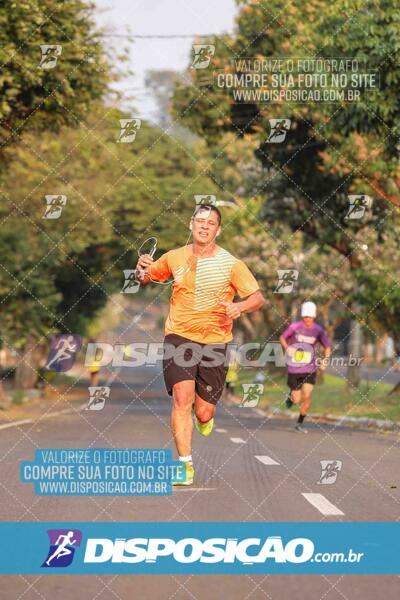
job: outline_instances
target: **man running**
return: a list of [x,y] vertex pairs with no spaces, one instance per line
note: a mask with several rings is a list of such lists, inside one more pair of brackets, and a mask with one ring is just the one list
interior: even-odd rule
[[[167,393],[172,396],[171,427],[180,461],[185,463],[185,480],[180,484],[187,485],[193,484],[192,437],[193,428],[192,411],[194,407],[196,429],[203,435],[208,436],[213,428],[216,405],[222,393],[229,362],[226,358],[227,345],[232,339],[233,320],[239,318],[242,313],[254,312],[263,305],[264,300],[256,280],[244,263],[216,244],[215,240],[221,230],[221,213],[214,205],[201,205],[196,208],[190,223],[193,243],[167,252],[154,262],[149,255],[140,256],[136,267],[139,281],[146,284],[151,281],[163,282],[172,277],[173,282],[169,313],[165,326],[163,370]],[[206,362],[212,362],[210,350],[214,351],[214,365],[210,366]],[[244,300],[233,302],[236,292]],[[195,360],[187,361],[188,356]]]
[[55,543],[56,549],[52,555],[48,559],[45,564],[49,566],[51,561],[55,558],[60,558],[67,555],[71,554],[71,549],[67,546],[73,546],[77,540],[73,539],[74,531],[70,531],[65,535],[60,534]]
[[317,363],[315,348],[318,343],[324,347],[324,357],[319,366],[321,370],[325,370],[331,351],[330,343],[323,328],[315,322],[316,314],[316,305],[312,302],[304,302],[301,308],[302,320],[296,321],[290,324],[280,337],[280,342],[287,355],[288,385],[291,391],[285,403],[289,409],[294,404],[299,405],[300,413],[295,427],[298,432],[308,433],[303,424],[311,403],[311,396],[316,379]]
[[46,364],[46,369],[50,369],[51,366],[55,363],[60,363],[61,361],[70,360],[72,355],[77,351],[77,345],[72,334],[68,336],[60,338],[55,346],[55,350],[57,350],[52,359]]

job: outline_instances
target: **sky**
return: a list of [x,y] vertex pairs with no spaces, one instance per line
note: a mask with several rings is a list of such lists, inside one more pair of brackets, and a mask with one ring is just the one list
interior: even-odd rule
[[[233,31],[236,9],[235,0],[95,0],[97,7],[96,20],[99,26],[107,27],[109,33],[115,34],[162,35],[218,34]],[[132,43],[125,39],[107,38],[108,42],[116,48],[129,46],[129,67],[135,74],[124,78],[117,86],[126,96],[135,95],[134,103],[126,101],[123,107],[134,106],[138,117],[154,121],[156,113],[156,106],[150,93],[145,90],[144,79],[146,71],[152,69],[163,69],[181,71],[188,66],[192,38],[160,39],[137,39]]]

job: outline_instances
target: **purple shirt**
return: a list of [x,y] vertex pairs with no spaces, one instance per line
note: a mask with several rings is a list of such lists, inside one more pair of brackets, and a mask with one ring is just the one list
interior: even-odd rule
[[288,373],[295,373],[300,374],[316,372],[316,344],[321,343],[325,348],[330,346],[329,340],[323,328],[318,324],[314,322],[311,327],[306,327],[303,320],[293,322],[289,325],[282,335],[289,345],[293,352],[292,356],[287,355],[286,360]]

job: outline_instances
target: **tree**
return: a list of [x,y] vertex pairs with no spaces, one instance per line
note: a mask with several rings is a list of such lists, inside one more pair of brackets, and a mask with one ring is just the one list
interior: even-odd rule
[[[362,269],[365,257],[363,240],[374,230],[377,234],[377,241],[382,241],[396,207],[400,205],[399,185],[400,179],[399,146],[400,121],[399,98],[397,91],[400,74],[398,70],[400,22],[398,12],[391,1],[334,0],[328,4],[322,0],[311,0],[305,4],[302,0],[290,0],[283,11],[280,0],[239,1],[236,35],[207,40],[216,46],[209,70],[190,69],[191,85],[177,83],[173,101],[174,114],[182,117],[183,123],[206,141],[210,148],[221,145],[229,131],[236,139],[251,138],[257,142],[255,153],[262,168],[257,186],[252,175],[252,196],[246,199],[247,206],[258,211],[257,216],[277,238],[284,236],[288,226],[292,232],[303,231],[305,247],[318,243],[323,253],[329,255],[330,249],[346,257],[352,271]],[[235,60],[246,58],[251,59],[308,57],[346,57],[368,61],[368,70],[380,69],[380,90],[367,93],[361,90],[360,102],[354,103],[338,102],[334,104],[289,102],[272,104],[250,103],[235,103],[229,90],[218,88],[216,77],[211,72],[235,73]],[[374,199],[371,207],[360,220],[347,219],[350,195],[369,196]],[[284,143],[269,143],[270,118],[289,118],[291,125]],[[330,269],[326,274],[331,279],[335,276]],[[265,200],[258,210],[260,197]]]
[[158,107],[157,121],[161,128],[166,129],[171,123],[171,119],[168,108],[177,74],[175,71],[169,70],[150,70],[146,72],[145,81],[145,85],[153,95]]
[[182,77],[178,72],[170,70],[147,70],[145,78],[145,86],[152,94],[157,107],[157,113],[155,119],[157,125],[171,136],[181,140],[188,145],[192,145],[196,140],[196,136],[188,129],[181,126],[179,119],[173,121],[170,109],[171,101],[175,83]]
[[[0,148],[16,142],[23,133],[32,130],[41,131],[51,129],[57,132],[63,124],[75,126],[89,113],[93,101],[98,101],[106,94],[111,77],[109,64],[104,52],[99,34],[93,23],[94,3],[83,0],[71,0],[65,3],[54,0],[22,0],[18,2],[3,0],[0,9],[0,60],[2,64],[2,73],[0,79],[0,92],[2,100],[0,107]],[[40,46],[49,46],[48,53],[43,59]]]
[[[93,101],[97,101],[104,97],[108,90],[108,84],[112,77],[109,64],[105,56],[99,35],[93,25],[92,16],[94,4],[83,0],[75,0],[65,3],[54,0],[13,1],[5,0],[0,7],[0,58],[2,65],[2,73],[0,77],[0,175],[14,155],[5,150],[22,139],[28,131],[43,132],[47,130],[58,131],[65,125],[76,126],[87,114]],[[24,231],[25,235],[18,239],[23,230],[20,224],[15,228],[12,221],[2,227],[0,245],[4,245],[8,255],[3,261],[2,270],[6,280],[1,286],[3,301],[18,291],[12,314],[8,313],[2,320],[6,325],[4,342],[14,325],[13,338],[20,341],[25,349],[20,368],[24,370],[24,375],[17,373],[17,381],[32,384],[32,379],[28,375],[32,368],[30,359],[35,352],[35,345],[30,331],[37,333],[53,318],[54,309],[59,298],[51,277],[54,259],[43,260],[31,229]],[[7,198],[2,210],[8,217],[14,213],[8,191],[14,192],[14,185],[3,190],[1,194]],[[37,298],[46,295],[46,316],[40,315]],[[37,278],[26,286],[26,281],[32,270],[36,271]],[[24,323],[30,323],[32,329],[22,329]]]
[[[233,60],[244,56],[255,59],[274,57],[319,56],[348,56],[358,58],[370,57],[371,69],[381,65],[381,90],[374,95],[364,96],[359,104],[288,103],[280,105],[235,104],[225,90],[218,89],[215,80],[210,84],[202,70],[191,69],[192,85],[177,84],[174,99],[174,110],[186,125],[213,145],[229,130],[239,137],[246,133],[258,140],[257,155],[264,168],[273,175],[274,183],[259,190],[269,199],[265,220],[274,214],[276,222],[288,221],[294,231],[302,224],[303,231],[312,238],[318,237],[349,258],[355,267],[358,263],[358,251],[352,241],[352,231],[344,220],[348,209],[347,194],[370,194],[376,199],[371,217],[382,227],[388,210],[388,202],[400,203],[398,191],[400,176],[396,130],[400,132],[399,101],[396,91],[399,74],[395,64],[400,51],[397,42],[400,26],[397,13],[387,1],[376,8],[376,3],[368,2],[364,8],[359,0],[336,0],[328,5],[320,0],[313,0],[306,5],[300,0],[289,2],[283,18],[281,1],[263,2],[238,2],[242,7],[237,20],[238,30],[235,38],[224,36],[218,39],[211,69],[215,71],[234,72]],[[292,125],[285,144],[270,144],[266,142],[270,128],[268,118],[285,116],[291,119]],[[357,19],[348,19],[348,12],[357,14]],[[365,36],[365,29],[372,31],[370,36]],[[386,25],[381,30],[376,22]]]
[[[356,280],[356,299],[360,307],[360,318],[363,325],[370,332],[376,330],[382,333],[389,332],[394,341],[395,353],[400,357],[400,284],[398,278],[398,266],[400,262],[400,230],[399,215],[394,215],[389,228],[383,235],[383,239],[379,240],[377,234],[372,231],[367,239],[368,250],[366,259],[362,266],[354,272]],[[400,387],[400,381],[395,387],[396,392]]]
[[[63,127],[59,132],[26,133],[20,144],[6,150],[7,172],[2,173],[2,193],[0,213],[0,250],[5,258],[0,265],[0,326],[4,345],[21,351],[21,368],[28,363],[31,373],[34,365],[30,360],[36,347],[43,345],[51,334],[59,331],[86,334],[89,325],[111,295],[121,290],[123,283],[123,269],[132,269],[137,261],[137,251],[147,238],[156,235],[158,242],[157,255],[172,248],[170,244],[185,243],[189,235],[188,222],[194,207],[193,195],[207,189],[212,193],[215,189],[206,176],[198,173],[190,152],[157,129],[143,122],[132,144],[117,143],[120,131],[120,120],[129,116],[115,109],[93,105],[87,123],[82,122],[78,128]],[[47,195],[67,198],[58,219],[44,219]]]

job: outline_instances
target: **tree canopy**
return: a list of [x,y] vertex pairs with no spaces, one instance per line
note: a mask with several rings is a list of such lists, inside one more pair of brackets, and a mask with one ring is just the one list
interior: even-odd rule
[[[45,335],[52,329],[84,334],[90,321],[112,293],[123,288],[123,269],[135,268],[139,246],[149,237],[154,236],[158,239],[158,255],[187,240],[189,219],[194,207],[194,194],[215,191],[206,176],[198,173],[189,151],[156,128],[143,123],[132,144],[117,143],[120,130],[119,120],[127,116],[115,109],[93,106],[88,121],[75,128],[63,127],[59,133],[27,133],[19,145],[7,150],[12,156],[7,171],[2,176],[2,186],[0,244],[4,260],[0,266],[0,294],[3,309],[0,318],[2,337],[9,343],[23,343],[28,334]],[[65,196],[66,202],[58,219],[43,219],[46,209],[46,195]]]
[[[328,4],[320,0],[312,0],[306,4],[301,0],[291,0],[283,10],[280,0],[240,1],[236,35],[204,40],[215,45],[215,53],[207,70],[193,69],[189,70],[190,83],[177,83],[174,97],[174,112],[181,116],[184,124],[198,134],[212,147],[226,144],[226,132],[232,132],[237,139],[247,134],[258,142],[255,151],[264,171],[268,174],[254,191],[254,195],[264,195],[265,201],[259,217],[278,232],[282,223],[289,224],[293,232],[301,228],[311,242],[316,239],[347,256],[355,269],[360,263],[360,249],[354,234],[370,225],[383,232],[394,205],[400,205],[399,189],[400,171],[398,139],[400,128],[398,84],[400,75],[398,70],[400,21],[398,12],[391,1],[379,3],[356,0],[334,0]],[[300,57],[347,57],[365,61],[369,70],[379,69],[381,89],[361,93],[360,102],[339,102],[332,104],[318,102],[236,103],[227,91],[218,87],[212,72],[233,73],[237,60],[245,57],[252,60],[275,57],[291,58]],[[346,221],[350,194],[368,195],[373,198],[373,206],[366,219],[356,222]],[[268,140],[271,118],[287,118],[292,121],[284,143],[271,144]]]
[[2,65],[0,80],[1,103],[0,108],[0,143],[2,147],[16,141],[24,131],[35,130],[59,129],[63,124],[76,125],[91,109],[92,102],[100,99],[105,95],[111,76],[110,66],[104,52],[99,33],[93,25],[92,15],[95,4],[81,0],[71,0],[67,3],[54,0],[33,0],[16,2],[5,0],[0,7],[0,58]]

